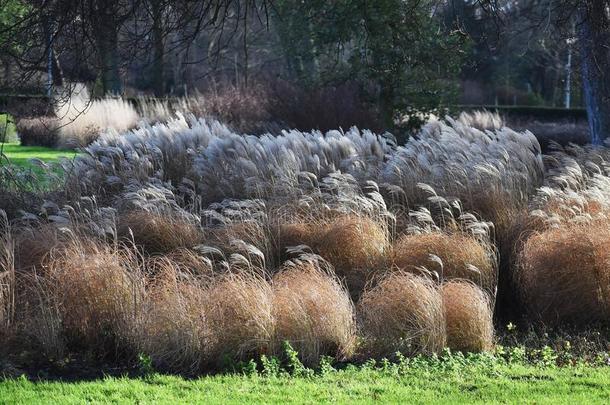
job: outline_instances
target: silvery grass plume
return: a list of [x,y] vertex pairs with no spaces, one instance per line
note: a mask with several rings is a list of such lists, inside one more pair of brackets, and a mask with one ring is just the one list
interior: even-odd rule
[[588,222],[601,217],[608,217],[610,213],[610,149],[602,147],[585,147],[573,145],[563,147],[555,144],[554,150],[546,159],[547,174],[544,186],[540,188],[534,197],[531,205],[532,215],[544,218],[548,225],[555,226],[567,221]]
[[465,126],[475,128],[483,131],[488,130],[499,130],[505,126],[503,120],[498,113],[492,113],[488,111],[474,111],[469,113],[465,112],[460,113],[457,121]]
[[78,147],[85,146],[102,134],[108,131],[124,132],[135,127],[140,119],[139,115],[133,106],[128,102],[119,98],[106,98],[99,100],[92,100],[87,89],[83,84],[77,83],[71,91],[68,99],[56,97],[55,103],[55,113],[58,118],[60,126],[59,144],[65,147]]
[[396,194],[399,189],[408,206],[414,206],[426,201],[427,196],[418,188],[418,183],[426,183],[433,187],[440,195],[458,197],[469,209],[472,201],[481,193],[503,195],[516,199],[521,203],[527,202],[528,197],[543,181],[543,163],[540,147],[535,137],[530,132],[518,133],[506,127],[492,131],[482,131],[447,117],[446,122],[432,122],[425,126],[416,138],[411,139],[405,146],[399,147],[384,167],[382,175],[382,182],[390,186],[390,191]]
[[193,159],[198,150],[206,148],[212,139],[228,136],[230,132],[226,127],[215,121],[209,123],[202,119],[198,120],[191,116],[187,118],[182,115],[178,115],[164,124],[149,125],[121,134],[116,133],[103,135],[95,142],[85,149],[83,154],[75,158],[74,167],[66,167],[68,173],[73,173],[70,177],[72,187],[77,193],[88,194],[115,195],[123,190],[127,184],[132,183],[144,185],[152,180],[173,181],[174,185],[180,184],[183,179],[194,177],[191,172]]
[[85,154],[76,159],[72,179],[81,193],[93,193],[112,194],[123,189],[129,183],[146,183],[154,179],[171,182],[175,186],[181,183],[185,178],[196,183],[197,191],[205,203],[217,202],[227,198],[256,198],[294,190],[304,176],[314,176],[317,180],[335,171],[349,173],[362,181],[377,178],[384,161],[395,147],[391,137],[375,135],[368,131],[360,132],[356,127],[346,133],[331,131],[324,135],[318,132],[308,133],[290,131],[276,137],[269,135],[258,137],[235,134],[218,122],[179,115],[165,124],[149,125],[121,134],[107,134],[85,149]]
[[195,166],[200,182],[200,190],[205,190],[205,198],[213,201],[224,198],[263,198],[272,195],[290,194],[297,188],[302,178],[321,179],[334,172],[348,173],[360,180],[377,179],[385,159],[394,150],[394,144],[391,138],[352,128],[349,132],[330,131],[325,134],[319,132],[305,133],[297,131],[284,131],[281,136],[264,135],[260,137],[235,135],[216,139],[195,158]]

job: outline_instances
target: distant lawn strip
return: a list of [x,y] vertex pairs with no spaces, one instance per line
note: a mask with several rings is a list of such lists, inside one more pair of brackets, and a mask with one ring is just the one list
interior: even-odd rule
[[[62,150],[36,146],[22,146],[17,143],[5,143],[2,148],[0,144],[0,149],[2,149],[5,156],[9,159],[10,163],[23,168],[29,168],[33,166],[29,159],[37,158],[46,163],[58,163],[61,158],[65,158],[72,159],[79,153],[75,151],[67,149]],[[7,162],[3,160],[3,165]]]
[[321,375],[293,377],[285,375],[276,376],[248,375],[220,375],[191,380],[175,376],[153,375],[140,378],[110,378],[94,381],[70,382],[32,382],[24,378],[0,381],[0,398],[7,403],[156,403],[329,403],[369,403],[373,402],[392,403],[547,403],[551,404],[576,403],[610,403],[610,367],[575,366],[562,368],[519,364],[471,363],[454,365],[441,362],[435,366],[380,369],[354,367],[339,371],[330,371]]

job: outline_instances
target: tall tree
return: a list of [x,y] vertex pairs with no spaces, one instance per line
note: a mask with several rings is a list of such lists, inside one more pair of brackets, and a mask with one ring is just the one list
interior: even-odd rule
[[610,0],[583,0],[578,6],[579,21],[577,25],[578,29],[579,46],[582,58],[582,72],[584,91],[592,143],[599,145],[610,138],[610,72],[608,68],[610,64]]
[[[573,36],[575,30],[577,34],[577,43],[571,43],[575,52],[579,52],[585,102],[590,130],[590,139],[592,144],[601,145],[610,138],[610,72],[607,68],[610,62],[610,0],[531,0],[524,2],[534,12],[528,13],[521,13],[521,18],[530,22],[529,29],[547,32],[552,29],[556,34],[552,37],[556,41],[565,41]],[[498,23],[499,30],[506,29],[505,23],[507,14],[517,7],[523,7],[523,3],[515,0],[477,0],[484,11],[495,18]]]
[[460,69],[465,39],[460,33],[443,26],[437,12],[439,2],[428,0],[342,0],[332,1],[316,0],[305,2],[294,0],[284,0],[276,2],[278,13],[276,20],[280,27],[284,52],[297,76],[317,82],[357,81],[370,96],[374,97],[387,126],[392,127],[395,120],[409,111],[427,112],[436,108],[451,97],[455,90],[455,78]]

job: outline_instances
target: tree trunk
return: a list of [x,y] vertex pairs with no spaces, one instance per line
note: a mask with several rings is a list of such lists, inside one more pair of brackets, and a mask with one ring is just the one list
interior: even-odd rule
[[608,69],[610,58],[610,17],[607,11],[610,1],[606,0],[587,0],[582,2],[580,9],[581,20],[578,32],[582,62],[582,75],[584,95],[590,130],[592,144],[601,145],[610,135],[610,73]]
[[390,83],[383,83],[381,86],[379,105],[380,112],[383,123],[387,129],[392,129],[394,126],[394,115],[395,111],[394,98],[394,89]]
[[118,10],[118,0],[106,1],[99,0],[95,2],[91,17],[91,22],[97,48],[98,60],[98,68],[100,72],[102,86],[104,94],[113,94],[117,95],[122,93],[122,87],[119,68],[120,62],[118,46],[119,26],[119,21],[117,16]]
[[163,32],[162,17],[163,19],[163,6],[161,0],[151,0],[153,24],[152,30],[153,42],[153,49],[152,82],[155,95],[159,97],[165,93],[164,82],[164,58],[165,54]]
[[106,31],[106,35],[102,35],[98,43],[98,50],[99,54],[103,90],[106,95],[108,93],[116,95],[121,94],[122,90],[119,68],[118,37],[118,32],[114,29],[110,28]]

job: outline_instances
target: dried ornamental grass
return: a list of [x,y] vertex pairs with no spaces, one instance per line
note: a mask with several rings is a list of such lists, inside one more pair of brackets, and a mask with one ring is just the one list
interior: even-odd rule
[[314,241],[315,250],[325,259],[332,264],[339,278],[344,280],[353,298],[359,296],[365,285],[376,270],[383,267],[389,247],[388,233],[379,223],[367,217],[343,216],[337,218],[327,225],[326,230],[319,240]]
[[194,274],[186,272],[168,258],[155,260],[156,274],[147,287],[147,293],[143,305],[140,324],[133,338],[138,351],[149,356],[157,368],[190,373],[200,371],[202,366],[208,361],[207,357],[209,348],[210,332],[205,313],[206,303],[206,280],[202,280]]
[[396,271],[388,274],[375,286],[365,291],[358,304],[358,313],[365,341],[365,345],[371,355],[378,357],[386,357],[393,356],[398,350],[404,354],[433,353],[438,353],[445,347],[446,337],[442,297],[434,283],[428,279],[405,272]]
[[447,341],[447,347],[454,351],[471,352],[480,352],[490,350],[493,345],[494,330],[493,325],[493,315],[489,296],[473,283],[462,281],[452,281],[442,285],[442,292],[445,314]]
[[207,292],[205,312],[207,314],[209,327],[211,332],[210,359],[216,366],[222,366],[224,361],[254,357],[258,355],[272,352],[272,347],[275,325],[273,314],[273,295],[270,284],[261,277],[255,274],[243,273],[235,274],[231,273],[219,277],[212,285]]
[[317,243],[320,229],[310,223],[300,222],[292,222],[290,223],[286,223],[280,224],[277,228],[277,238],[279,249],[279,253],[281,257],[286,257],[288,247],[289,248],[304,245],[311,247]]
[[606,218],[588,223],[569,223],[532,235],[525,243],[519,259],[519,285],[529,314],[532,319],[542,321],[548,324],[576,323],[580,324],[610,319],[610,222]]
[[422,267],[431,272],[436,272],[442,280],[461,279],[470,280],[493,295],[497,281],[497,274],[493,254],[474,238],[458,233],[450,234],[438,232],[424,234],[404,235],[395,242],[392,256],[394,265],[403,271],[420,272]]
[[191,248],[201,243],[203,237],[198,225],[181,218],[174,217],[171,215],[144,211],[134,210],[120,216],[118,232],[119,236],[126,239],[131,240],[133,235],[133,241],[138,247],[142,247],[145,252],[149,254],[153,254],[166,253],[179,248]]
[[322,355],[332,356],[340,360],[348,358],[354,353],[356,332],[354,306],[348,293],[331,271],[322,270],[316,260],[296,260],[287,263],[273,279],[273,305],[276,322],[276,333],[277,347],[281,347],[281,342],[288,341],[298,352],[304,364],[311,366],[318,365]]
[[115,347],[132,332],[134,317],[142,300],[143,290],[143,277],[139,270],[137,259],[129,252],[119,252],[110,247],[100,245],[93,241],[81,240],[65,250],[52,255],[42,275],[51,294],[50,299],[58,306],[63,334],[70,346],[83,348],[96,351]]

